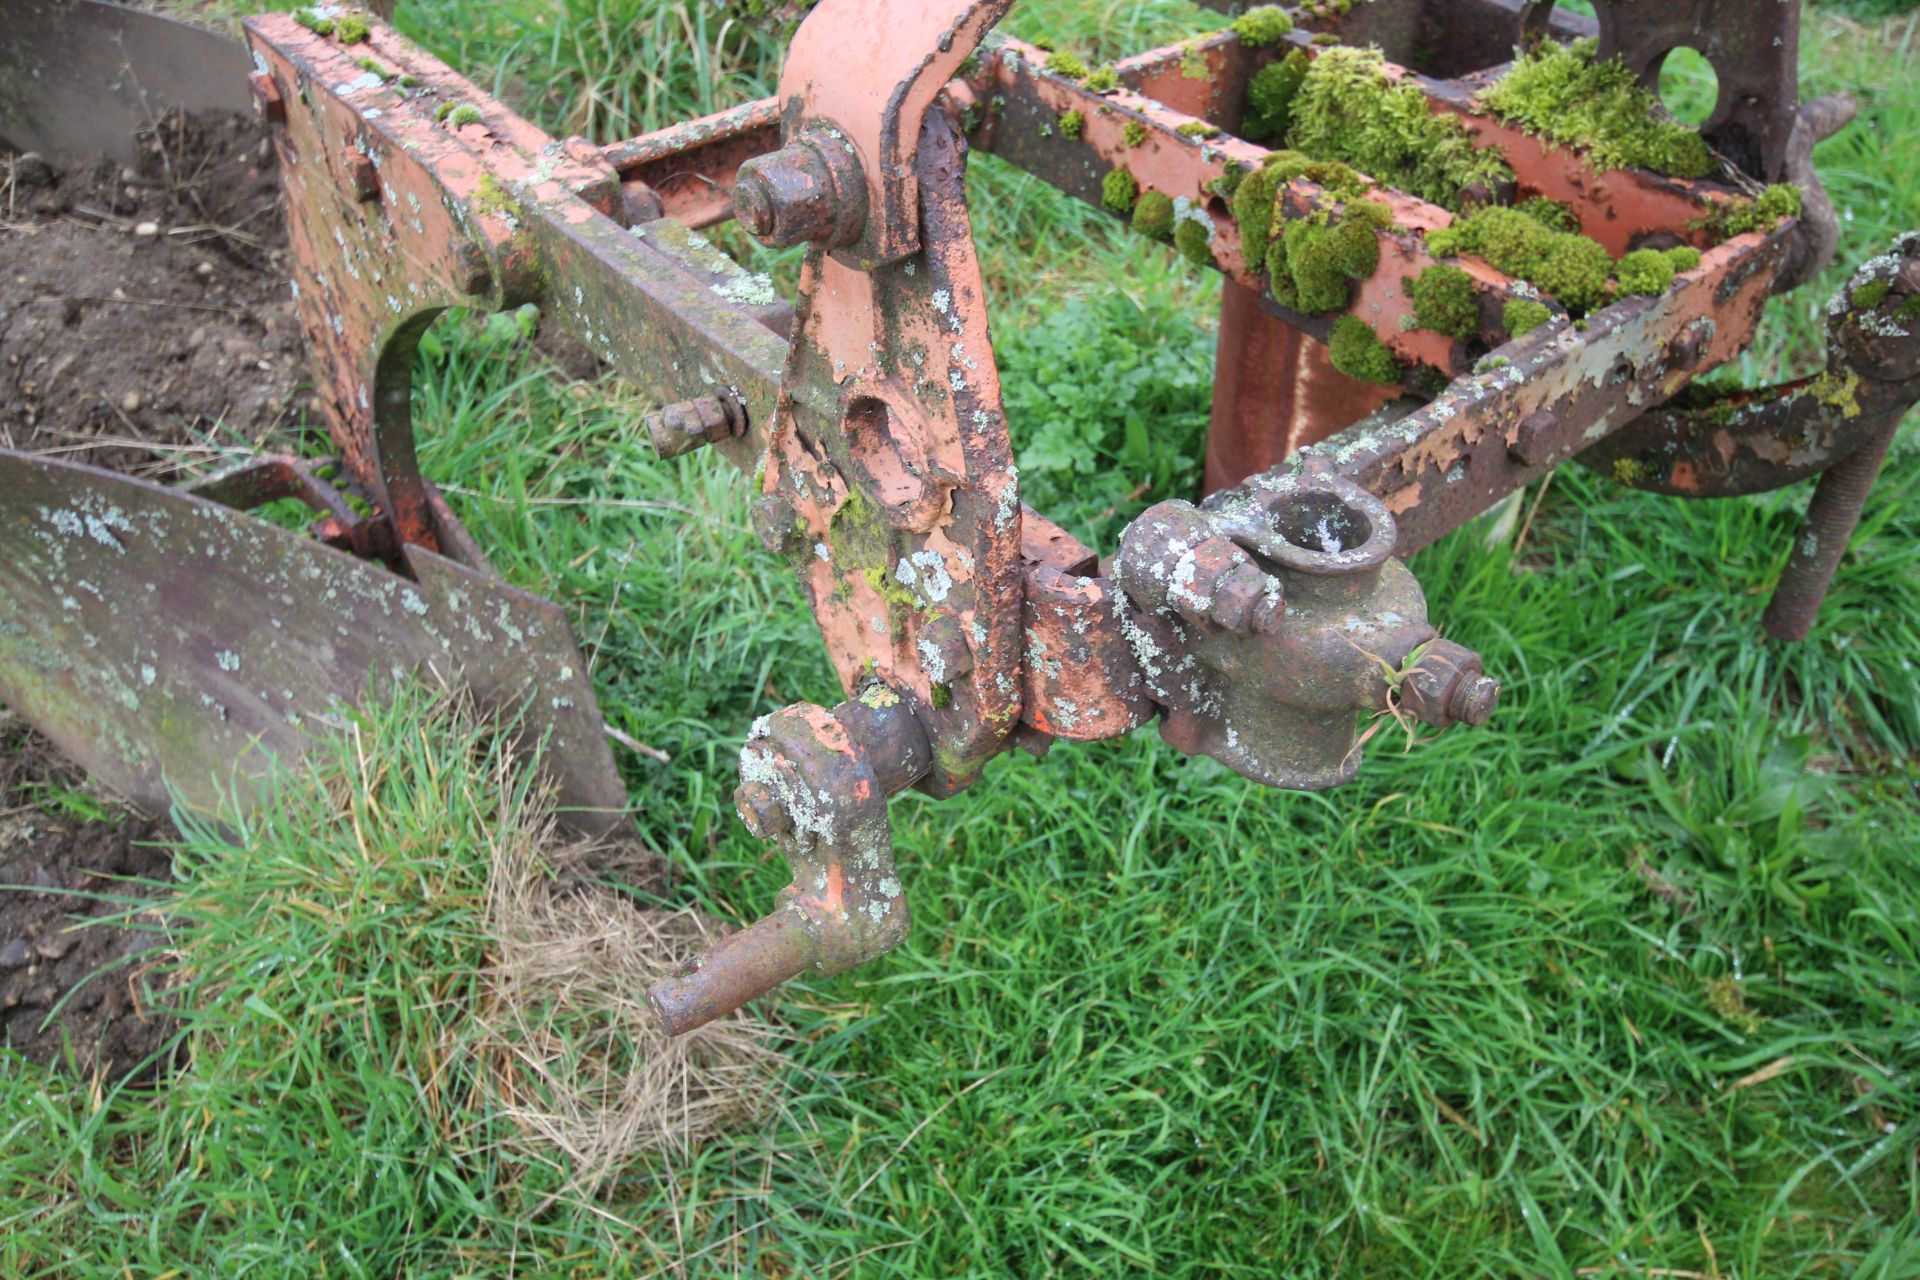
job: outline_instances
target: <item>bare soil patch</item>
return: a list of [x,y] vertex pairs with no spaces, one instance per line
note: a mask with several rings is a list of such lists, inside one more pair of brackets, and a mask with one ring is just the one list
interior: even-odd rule
[[69,161],[30,154],[0,154],[0,444],[17,449],[60,453],[91,464],[146,474],[163,474],[218,447],[260,445],[295,423],[306,368],[290,294],[274,158],[264,131],[243,116],[204,114],[166,116],[139,134],[139,164],[128,168],[108,159]]
[[[305,358],[286,280],[285,243],[273,154],[260,127],[242,116],[173,114],[141,131],[137,166],[0,151],[0,447],[57,454],[111,469],[160,478],[226,448],[268,446],[297,425]],[[101,922],[137,915],[138,901],[170,878],[172,827],[87,790],[85,776],[35,733],[0,709],[0,971],[0,1042],[36,1061],[115,1078],[153,1059],[173,1029],[148,992],[146,951],[165,939],[156,919]]]
[[84,791],[84,774],[24,727],[0,724],[0,1004],[0,1042],[39,1063],[72,1065],[79,1074],[118,1078],[147,1063],[164,1047],[172,1028],[150,999],[143,956],[161,937],[156,918],[104,925],[99,921],[138,914],[138,901],[170,876],[169,824],[116,807]]

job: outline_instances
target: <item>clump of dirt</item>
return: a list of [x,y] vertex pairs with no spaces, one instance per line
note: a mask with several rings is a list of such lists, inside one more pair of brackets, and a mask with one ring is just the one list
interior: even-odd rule
[[135,898],[151,897],[170,876],[169,824],[113,807],[85,791],[84,774],[24,726],[0,723],[0,1044],[49,1066],[71,1062],[79,1074],[118,1078],[156,1060],[172,1031],[171,1021],[149,1001],[142,955],[162,938],[157,918],[129,924],[98,922],[137,913]]
[[139,163],[129,168],[107,159],[72,161],[26,153],[0,156],[0,446],[61,453],[92,465],[162,475],[220,446],[258,445],[298,420],[305,356],[287,282],[285,233],[271,141],[253,120],[227,113],[172,113],[138,134]]

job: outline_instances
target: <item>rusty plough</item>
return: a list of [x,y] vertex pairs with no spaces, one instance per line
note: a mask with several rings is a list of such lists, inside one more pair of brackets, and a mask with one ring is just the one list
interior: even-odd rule
[[[794,872],[776,910],[650,993],[667,1027],[691,1029],[805,971],[836,973],[880,956],[907,934],[907,903],[889,841],[888,796],[911,786],[939,798],[967,789],[997,752],[1120,736],[1158,717],[1165,741],[1274,787],[1326,788],[1356,775],[1360,714],[1391,709],[1437,727],[1486,721],[1499,692],[1477,655],[1439,636],[1404,557],[1575,457],[1625,484],[1690,498],[1750,493],[1818,477],[1806,523],[1765,621],[1776,639],[1805,635],[1902,414],[1920,395],[1920,235],[1861,268],[1831,310],[1826,371],[1790,386],[1716,395],[1689,385],[1749,345],[1768,297],[1808,280],[1833,251],[1838,228],[1808,155],[1852,113],[1845,100],[1796,101],[1799,8],[1771,0],[1610,0],[1596,22],[1509,0],[1342,0],[1244,15],[1229,29],[1099,68],[992,32],[1013,0],[821,0],[793,36],[777,96],[610,146],[547,136],[366,14],[330,7],[249,21],[251,102],[273,130],[283,172],[299,303],[331,431],[359,504],[292,462],[273,461],[184,493],[40,458],[0,456],[0,694],[105,777],[139,797],[226,775],[250,753],[298,751],[305,708],[359,692],[370,674],[434,664],[531,711],[571,808],[617,824],[622,796],[560,611],[501,584],[416,465],[409,383],[415,342],[442,308],[537,305],[665,407],[638,425],[667,457],[710,446],[752,478],[756,532],[801,580],[849,699],[835,708],[795,705],[754,724],[741,757],[738,811],[757,836],[778,841]],[[1154,505],[1104,555],[1022,504],[966,199],[969,150],[996,154],[1226,276],[1205,500]],[[1664,173],[1563,136],[1502,96],[1516,67],[1595,66],[1649,86],[1678,45],[1700,49],[1719,73],[1719,107]],[[1338,93],[1341,75],[1412,133],[1399,159],[1360,132],[1315,155],[1312,93]],[[807,246],[795,307],[697,233],[731,216],[766,246]],[[318,538],[298,538],[236,512],[289,493],[319,508]]]

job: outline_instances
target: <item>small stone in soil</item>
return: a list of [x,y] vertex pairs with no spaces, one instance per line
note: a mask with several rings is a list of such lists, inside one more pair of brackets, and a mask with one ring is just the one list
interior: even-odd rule
[[135,236],[144,238],[157,235],[160,229],[158,224],[151,221],[138,223],[134,229]]
[[33,958],[32,951],[24,939],[13,938],[0,947],[0,969],[15,969],[25,966]]

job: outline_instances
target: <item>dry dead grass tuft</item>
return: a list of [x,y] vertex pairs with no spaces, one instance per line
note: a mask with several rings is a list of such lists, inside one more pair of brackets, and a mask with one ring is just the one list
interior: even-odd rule
[[508,1144],[523,1158],[568,1170],[567,1195],[589,1195],[641,1155],[656,1154],[672,1160],[707,1138],[752,1127],[777,1109],[778,1032],[746,1009],[677,1039],[662,1033],[644,999],[646,985],[673,970],[720,935],[716,923],[697,912],[646,909],[582,873],[609,871],[603,851],[556,846],[551,830],[536,839],[502,833],[495,856],[487,920],[498,951],[478,1020],[495,1105],[518,1130]]

